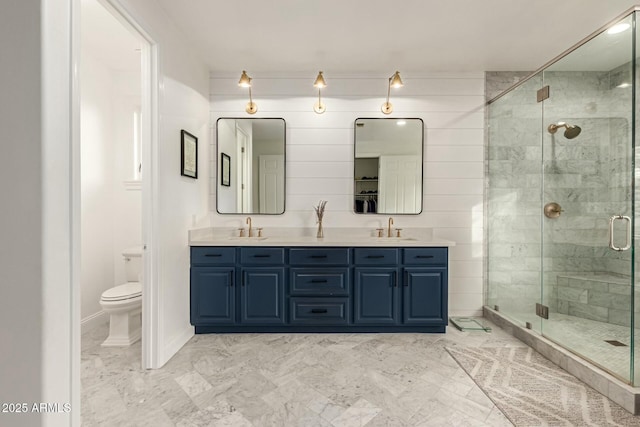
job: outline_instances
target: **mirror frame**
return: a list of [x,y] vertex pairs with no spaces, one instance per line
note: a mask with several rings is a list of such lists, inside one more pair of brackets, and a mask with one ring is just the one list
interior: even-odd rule
[[[219,117],[216,121],[215,132],[216,154],[215,186],[216,196],[215,203],[216,201],[216,212],[221,215],[283,215],[286,211],[287,167],[287,155],[286,120],[281,117],[262,117],[258,118],[236,117]],[[283,208],[282,212],[276,213],[267,213],[253,212],[249,213],[239,212],[220,212],[219,207],[219,188],[221,177],[221,165],[220,159],[221,153],[218,141],[219,137],[218,131],[219,127],[218,125],[220,120],[252,120],[256,121],[261,120],[278,120],[282,121],[283,127],[283,152],[284,172],[283,191],[284,193]]]
[[[359,117],[354,120],[353,131],[353,172],[352,176],[353,184],[353,190],[351,199],[354,204],[353,213],[357,215],[420,215],[424,209],[424,194],[425,184],[424,180],[425,168],[425,149],[424,145],[425,141],[424,136],[425,131],[424,126],[424,119],[417,117]],[[355,209],[356,185],[356,146],[357,140],[356,138],[357,124],[359,120],[391,120],[395,121],[402,120],[418,120],[421,124],[421,136],[420,155],[421,173],[420,177],[421,183],[420,204],[420,208],[418,212],[404,213],[393,213],[371,212],[356,212]]]

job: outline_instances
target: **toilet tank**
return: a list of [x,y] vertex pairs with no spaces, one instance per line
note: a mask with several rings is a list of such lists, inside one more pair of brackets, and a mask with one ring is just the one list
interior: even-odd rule
[[122,253],[125,261],[125,268],[126,278],[127,282],[141,282],[142,272],[142,246],[136,246],[125,249]]

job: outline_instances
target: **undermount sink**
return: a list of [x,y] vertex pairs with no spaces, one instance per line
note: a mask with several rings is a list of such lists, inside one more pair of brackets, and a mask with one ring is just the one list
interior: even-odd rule
[[415,241],[418,239],[411,237],[373,237],[371,238],[375,240],[386,241]]
[[231,236],[233,237],[228,237],[228,240],[239,241],[260,241],[268,239],[268,237],[245,237]]

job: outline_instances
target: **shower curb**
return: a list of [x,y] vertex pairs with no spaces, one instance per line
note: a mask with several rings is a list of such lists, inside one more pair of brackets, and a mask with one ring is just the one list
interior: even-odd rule
[[640,414],[640,388],[634,388],[601,369],[581,359],[576,355],[568,351],[538,334],[515,323],[490,307],[483,306],[483,316],[502,329],[520,340],[560,367],[619,405],[634,415]]

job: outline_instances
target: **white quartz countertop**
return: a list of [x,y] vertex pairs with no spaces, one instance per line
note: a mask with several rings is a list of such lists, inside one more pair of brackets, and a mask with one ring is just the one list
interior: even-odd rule
[[383,232],[384,237],[377,237],[376,231],[368,229],[338,228],[325,229],[323,238],[316,237],[314,229],[269,229],[265,228],[262,232],[262,237],[237,237],[237,230],[221,228],[203,228],[189,231],[189,246],[303,246],[308,247],[321,246],[374,247],[448,247],[455,246],[455,242],[448,240],[434,237],[431,229],[423,228],[406,229],[402,230],[401,237],[387,237],[387,229]]

